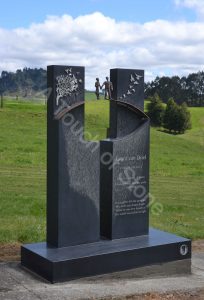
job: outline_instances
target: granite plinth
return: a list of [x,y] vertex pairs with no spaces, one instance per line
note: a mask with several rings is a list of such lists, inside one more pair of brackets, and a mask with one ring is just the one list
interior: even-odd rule
[[60,248],[51,247],[44,243],[29,244],[22,246],[21,253],[21,262],[22,266],[27,268],[48,280],[52,283],[65,281],[83,277],[96,275],[131,269],[138,267],[157,264],[174,261],[187,259],[191,258],[191,241],[187,239],[155,229],[150,229],[149,235],[113,240],[102,240],[98,242]]

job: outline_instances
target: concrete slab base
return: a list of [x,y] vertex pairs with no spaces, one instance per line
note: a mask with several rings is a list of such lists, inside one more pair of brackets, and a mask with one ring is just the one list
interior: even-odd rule
[[130,295],[141,294],[149,292],[156,292],[160,293],[176,291],[191,291],[204,288],[204,253],[195,253],[192,259],[192,274],[182,274],[189,271],[190,260],[180,261],[147,267],[138,268],[133,270],[120,272],[81,279],[76,280],[65,283],[60,283],[53,285],[38,277],[37,276],[22,269],[19,262],[5,263],[0,263],[0,299],[3,300],[37,299],[62,300],[73,300],[102,299],[108,297],[126,296]]

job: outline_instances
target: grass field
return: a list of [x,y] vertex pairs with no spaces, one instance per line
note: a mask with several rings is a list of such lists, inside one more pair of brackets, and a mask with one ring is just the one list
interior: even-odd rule
[[[12,100],[6,100],[4,108],[0,110],[0,243],[41,241],[45,239],[46,164],[46,106],[42,103],[23,102]],[[191,108],[193,128],[184,135],[170,135],[151,128],[151,193],[157,201],[163,205],[163,212],[158,216],[151,214],[151,225],[178,234],[195,239],[204,237],[204,108]],[[92,133],[93,138],[104,138],[108,124],[109,105],[108,101],[93,101],[95,98],[94,94],[87,94],[86,113],[86,130]]]

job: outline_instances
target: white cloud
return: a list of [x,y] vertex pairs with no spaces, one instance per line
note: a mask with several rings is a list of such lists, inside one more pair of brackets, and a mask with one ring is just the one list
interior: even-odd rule
[[45,67],[50,64],[81,65],[86,67],[86,88],[92,88],[96,76],[100,77],[102,81],[108,73],[110,68],[122,67],[127,68],[141,68],[146,70],[146,79],[153,79],[156,75],[163,74],[184,74],[202,69],[204,64],[203,50],[204,46],[204,22],[198,22],[191,23],[183,22],[173,22],[162,20],[158,20],[142,24],[126,22],[118,22],[97,12],[92,14],[78,17],[74,19],[70,16],[66,15],[62,16],[49,16],[42,24],[33,24],[28,28],[18,28],[14,30],[10,30],[0,29],[0,38],[1,42],[0,53],[0,70],[14,70],[25,67]]
[[202,0],[174,0],[177,6],[180,6],[187,7],[187,8],[195,10],[197,14],[200,18],[204,18],[204,1]]

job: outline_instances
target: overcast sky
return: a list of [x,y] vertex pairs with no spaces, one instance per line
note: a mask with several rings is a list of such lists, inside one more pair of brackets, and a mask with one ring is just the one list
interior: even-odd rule
[[204,60],[204,0],[57,0],[20,0],[16,1],[8,0],[0,2],[0,70],[14,71],[19,68],[28,67],[45,67],[50,64],[80,65],[86,67],[86,88],[91,89],[96,76],[102,79],[109,74],[109,69],[119,67],[125,68],[144,69],[146,74],[146,81],[153,79],[158,75],[185,75],[191,72],[203,70]]

